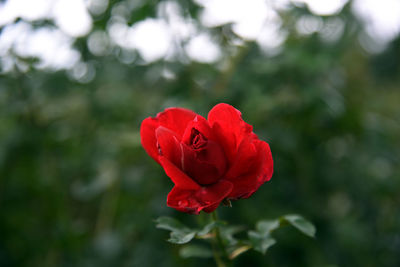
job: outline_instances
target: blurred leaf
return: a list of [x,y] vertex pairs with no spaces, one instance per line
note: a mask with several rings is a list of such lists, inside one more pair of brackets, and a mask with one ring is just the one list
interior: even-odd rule
[[259,221],[256,225],[256,227],[257,231],[263,234],[267,234],[270,233],[280,227],[280,221],[278,220],[262,220],[264,221]]
[[173,218],[169,217],[160,217],[155,220],[156,224],[157,222],[156,226],[157,228],[162,229],[173,231],[180,231],[189,230],[189,228],[184,225],[179,221]]
[[217,227],[220,227],[224,225],[224,223],[220,221],[216,221],[218,222],[212,222],[208,224],[205,226],[203,226],[205,227],[196,233],[200,236],[202,236],[208,234],[208,233]]
[[196,230],[191,229],[187,227],[177,220],[173,218],[169,217],[161,217],[157,219],[156,220],[157,224],[156,225],[157,228],[163,229],[171,231],[170,235],[170,239],[167,241],[176,244],[182,244],[186,243],[190,241],[194,238],[196,234]]
[[229,246],[232,246],[237,244],[238,240],[233,237],[233,235],[240,232],[244,230],[244,227],[240,226],[228,226],[224,227],[221,227],[220,230],[221,235],[223,240],[225,240]]
[[316,229],[314,225],[305,219],[301,216],[296,214],[292,214],[290,215],[286,215],[282,217],[281,218],[281,224],[285,222],[289,223],[290,224],[296,228],[304,234],[314,238],[315,237]]
[[194,237],[196,233],[196,232],[179,231],[178,231],[171,232],[169,240],[168,238],[168,242],[176,244],[184,244],[190,242]]
[[300,215],[292,214],[283,216],[278,219],[274,220],[265,220],[259,221],[256,225],[256,231],[252,230],[248,231],[249,240],[255,250],[265,254],[269,247],[270,247],[276,243],[275,239],[271,237],[271,233],[282,226],[289,224],[293,226],[299,230],[303,233],[309,236],[314,237],[316,231],[314,226]]
[[208,258],[212,257],[212,251],[209,249],[205,247],[196,245],[187,245],[183,247],[182,247],[179,252],[179,255],[184,258],[196,257],[199,258]]
[[276,242],[277,241],[268,234],[263,235],[258,232],[254,231],[249,231],[248,234],[250,242],[255,250],[260,252],[264,254],[266,253],[269,247],[273,246]]

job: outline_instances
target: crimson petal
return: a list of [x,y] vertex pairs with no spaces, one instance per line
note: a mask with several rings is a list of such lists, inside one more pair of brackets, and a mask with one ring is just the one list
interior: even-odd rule
[[256,160],[253,164],[251,168],[252,171],[248,172],[236,177],[232,177],[228,180],[235,184],[233,189],[229,195],[229,198],[235,199],[246,198],[250,197],[263,183],[270,180],[272,176],[273,170],[273,162],[271,152],[269,146],[266,142],[259,140],[254,140],[254,144],[257,150]]
[[272,178],[273,172],[273,161],[272,154],[270,149],[269,144],[261,140],[257,140],[255,141],[257,148],[258,146],[259,155],[263,160],[261,164],[261,173],[258,178],[260,185],[267,181],[268,181]]
[[189,144],[192,131],[192,129],[196,129],[197,130],[202,134],[209,140],[215,140],[212,130],[207,120],[203,117],[199,115],[197,115],[194,120],[190,121],[187,126],[182,138],[182,142]]
[[197,190],[185,190],[177,186],[172,189],[167,198],[167,205],[180,211],[193,214],[199,214],[201,210],[208,212],[215,210],[223,199],[228,196],[234,186],[229,181],[221,180],[217,183],[206,187],[202,187]]
[[157,142],[155,134],[156,129],[160,126],[162,126],[171,130],[177,134],[180,141],[186,128],[187,124],[195,118],[197,114],[190,110],[182,108],[167,108],[162,112],[158,113],[155,118],[149,117],[144,120],[143,121],[140,128],[141,143],[145,150],[156,162],[160,163],[158,159],[158,153]]
[[182,189],[187,190],[197,190],[201,188],[200,185],[199,185],[184,173],[176,166],[172,163],[165,157],[161,156],[158,157],[159,161],[168,177],[172,180],[174,184]]
[[253,166],[257,163],[258,159],[257,158],[258,153],[257,148],[254,143],[252,137],[248,137],[250,138],[243,139],[233,160],[231,166],[226,175],[227,179],[233,178],[233,179],[244,174],[254,170]]
[[183,156],[182,146],[178,139],[177,135],[172,131],[162,126],[161,126],[156,129],[156,137],[159,147],[159,149],[158,153],[166,158],[175,165],[179,168],[181,168],[182,164]]
[[159,123],[160,125],[165,127],[175,132],[181,138],[183,135],[189,122],[193,120],[197,115],[197,114],[190,110],[182,108],[167,108],[162,112],[158,113],[156,119]]
[[159,125],[157,120],[153,118],[149,117],[142,121],[142,123],[140,129],[141,143],[146,152],[157,162],[159,163],[158,158],[158,153],[157,142],[155,134],[155,131]]
[[217,137],[219,142],[223,145],[225,153],[227,156],[229,161],[232,161],[243,138],[247,136],[252,133],[252,126],[244,122],[241,116],[241,112],[230,105],[223,103],[221,103],[212,108],[208,114],[208,120],[212,128],[214,133]]

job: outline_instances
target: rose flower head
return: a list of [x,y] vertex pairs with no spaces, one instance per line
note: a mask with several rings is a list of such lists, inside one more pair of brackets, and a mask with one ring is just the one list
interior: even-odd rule
[[195,214],[199,214],[200,211],[211,212],[215,210],[223,200],[235,200],[249,197],[265,182],[271,179],[273,171],[273,162],[269,144],[259,139],[253,132],[252,126],[244,122],[239,111],[230,105],[222,103],[212,108],[206,119],[190,110],[181,108],[169,108],[157,114],[155,118],[149,117],[142,122],[140,132],[142,145],[146,151],[155,161],[161,165],[174,184],[173,188],[167,198],[167,205],[179,211]]

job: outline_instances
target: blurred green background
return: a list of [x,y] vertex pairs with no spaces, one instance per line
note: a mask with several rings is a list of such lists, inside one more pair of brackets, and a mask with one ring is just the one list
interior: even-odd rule
[[[315,241],[289,228],[277,232],[278,243],[264,256],[256,252],[242,254],[234,266],[400,266],[400,83],[400,39],[397,32],[390,37],[374,36],[366,21],[355,10],[356,3],[343,1],[340,7],[329,14],[318,12],[302,2],[262,1],[268,9],[263,14],[265,30],[256,31],[250,22],[258,16],[248,2],[241,11],[237,0],[232,2],[245,17],[240,23],[229,17],[230,3],[223,2],[226,9],[212,20],[211,1],[157,1],[101,0],[80,2],[72,0],[73,12],[61,4],[61,14],[73,14],[69,21],[76,19],[78,26],[68,28],[56,15],[30,15],[5,10],[11,1],[0,3],[3,10],[0,23],[0,266],[213,266],[213,259],[181,259],[178,246],[167,243],[168,233],[155,228],[154,219],[160,216],[174,216],[192,227],[207,219],[207,214],[196,216],[180,213],[166,206],[166,197],[173,184],[158,165],[145,153],[140,144],[139,127],[142,120],[172,106],[189,108],[204,116],[217,103],[226,102],[241,110],[244,120],[253,125],[255,133],[270,144],[274,160],[274,176],[249,199],[234,202],[232,208],[219,207],[220,217],[232,223],[253,227],[258,220],[272,218],[289,213],[298,213],[315,223],[318,232]],[[48,36],[59,36],[53,46]],[[33,40],[29,34],[40,34]]]

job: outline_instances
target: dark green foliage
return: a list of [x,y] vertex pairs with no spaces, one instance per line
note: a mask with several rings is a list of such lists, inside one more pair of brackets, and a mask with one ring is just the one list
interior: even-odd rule
[[[285,11],[283,25],[288,35],[278,55],[265,55],[254,42],[246,42],[233,53],[232,34],[229,25],[210,30],[220,43],[226,60],[225,65],[161,60],[147,65],[137,59],[130,64],[123,63],[124,52],[116,47],[103,57],[92,55],[87,47],[87,37],[80,38],[75,45],[97,73],[90,82],[76,82],[67,72],[38,70],[31,65],[27,73],[16,70],[0,75],[0,266],[100,266],[212,266],[213,262],[205,248],[185,248],[165,242],[167,232],[155,229],[154,218],[172,216],[187,225],[196,225],[197,232],[208,220],[207,213],[196,216],[180,213],[166,206],[166,197],[173,185],[161,168],[141,149],[139,131],[141,121],[169,106],[187,107],[205,116],[215,103],[226,102],[240,109],[246,122],[252,124],[257,135],[270,144],[274,160],[274,176],[249,199],[232,202],[233,208],[219,207],[220,218],[234,225],[254,225],[257,221],[290,213],[301,214],[315,224],[318,232],[315,239],[299,234],[293,226],[272,233],[278,243],[270,248],[271,240],[260,239],[260,235],[250,234],[262,251],[269,248],[265,256],[252,250],[237,257],[235,266],[380,266],[385,267],[400,266],[400,115],[399,60],[400,48],[398,38],[382,54],[372,55],[364,51],[358,41],[361,25],[346,8],[336,16],[344,23],[343,35],[335,41],[326,42],[319,33],[300,35],[295,30],[295,20],[308,11],[302,8]],[[139,8],[130,12],[129,23],[156,16],[156,1],[143,1]],[[226,241],[244,247],[238,240],[247,238],[246,229],[231,229],[220,232]],[[95,29],[105,29],[114,4],[125,1],[111,1],[109,9],[94,21]],[[198,21],[200,7],[188,1],[178,1],[187,15]],[[310,236],[314,231],[300,220],[290,217],[285,219]],[[269,222],[258,224],[258,232],[275,227]],[[174,78],[163,77],[164,69],[174,73]],[[18,59],[34,65],[34,59]],[[187,257],[193,255],[205,257],[182,259],[180,255]]]
[[[162,229],[170,231],[170,239],[167,241],[176,244],[184,244],[190,242],[195,236],[199,238],[204,238],[208,234],[214,229],[219,226],[224,224],[221,222],[211,222],[207,224],[201,229],[193,229],[187,227],[177,220],[173,218],[169,217],[161,217],[156,220],[156,227]],[[183,253],[186,255],[188,254]]]

